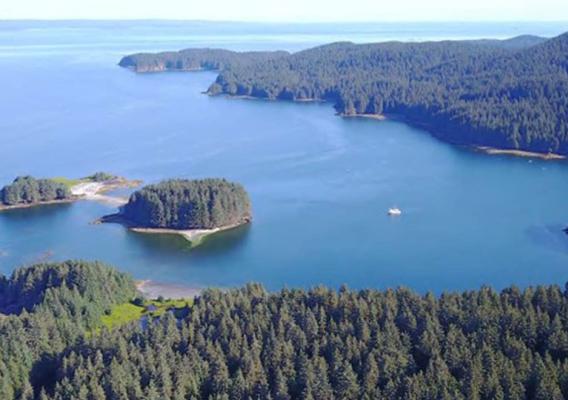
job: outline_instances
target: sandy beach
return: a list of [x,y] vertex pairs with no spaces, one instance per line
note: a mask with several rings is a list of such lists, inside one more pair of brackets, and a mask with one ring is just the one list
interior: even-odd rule
[[147,298],[154,299],[161,296],[169,299],[192,298],[199,296],[202,290],[201,288],[157,282],[150,280],[142,280],[136,282],[136,289],[140,292]]
[[104,184],[96,182],[91,182],[89,183],[82,183],[72,187],[71,191],[73,195],[81,199],[88,200],[97,201],[112,205],[118,207],[125,204],[128,200],[127,198],[110,196],[103,194]]
[[559,154],[551,153],[542,153],[519,150],[505,149],[500,149],[491,147],[483,146],[476,146],[475,149],[490,155],[508,155],[520,157],[533,158],[537,158],[545,160],[562,160],[567,157]]
[[366,113],[360,114],[352,114],[338,113],[337,115],[343,118],[363,118],[377,120],[382,121],[386,119],[386,117],[382,114],[370,114]]
[[133,188],[139,186],[142,182],[138,180],[129,181],[123,178],[119,178],[104,182],[85,182],[75,185],[70,188],[72,195],[80,199],[102,202],[108,204],[118,207],[122,206],[128,202],[128,198],[116,196],[110,196],[104,194],[110,191],[121,188]]

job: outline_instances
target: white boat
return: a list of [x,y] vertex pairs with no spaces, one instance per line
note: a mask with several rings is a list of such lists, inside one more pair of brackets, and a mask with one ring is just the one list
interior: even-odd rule
[[390,216],[399,216],[403,213],[402,212],[399,208],[395,207],[391,208],[389,208],[387,214]]

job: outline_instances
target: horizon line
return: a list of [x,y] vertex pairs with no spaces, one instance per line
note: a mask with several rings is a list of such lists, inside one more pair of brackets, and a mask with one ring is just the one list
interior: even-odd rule
[[553,24],[568,23],[568,19],[548,20],[510,20],[506,19],[476,20],[467,20],[459,19],[451,20],[447,19],[435,20],[350,20],[344,21],[340,20],[318,21],[309,20],[303,21],[294,21],[290,20],[282,21],[269,20],[265,21],[251,20],[231,20],[199,19],[169,18],[80,18],[0,18],[0,23],[7,22],[181,22],[204,23],[217,23],[250,24],[300,25],[307,24],[311,25],[324,24],[389,24],[412,23],[420,23],[424,24],[433,23],[464,23],[481,24],[486,23],[490,24],[495,23],[527,24],[536,23],[548,23]]

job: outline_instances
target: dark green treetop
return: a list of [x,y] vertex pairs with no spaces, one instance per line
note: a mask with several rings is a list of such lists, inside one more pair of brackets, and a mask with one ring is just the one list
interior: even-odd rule
[[48,179],[36,179],[30,176],[23,176],[15,179],[12,184],[3,187],[0,191],[0,204],[8,205],[27,204],[66,199],[72,196],[70,191],[64,184]]
[[132,222],[142,227],[180,229],[209,229],[239,224],[250,221],[251,215],[251,207],[249,197],[242,185],[224,180],[226,179],[211,179],[187,180],[180,179],[169,180],[153,185],[147,186],[133,193],[122,211],[123,216]]

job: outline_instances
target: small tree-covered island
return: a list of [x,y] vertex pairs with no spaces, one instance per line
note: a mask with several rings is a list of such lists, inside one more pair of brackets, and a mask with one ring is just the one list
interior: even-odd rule
[[18,177],[10,184],[3,187],[0,191],[0,207],[7,208],[11,207],[26,206],[42,203],[60,202],[72,200],[72,195],[69,187],[62,183],[49,179],[36,179],[30,176]]
[[102,195],[114,189],[139,186],[141,182],[136,180],[128,180],[122,177],[102,172],[98,172],[94,174],[83,178],[75,179],[61,178],[37,179],[31,176],[17,177],[12,183],[5,186],[0,190],[0,211],[32,207],[51,204],[67,203],[79,200],[97,200],[109,202],[116,204],[124,203],[123,199],[116,197]]
[[476,147],[489,153],[561,158],[568,153],[568,38],[568,33],[550,39],[530,36],[522,36],[506,40],[482,40],[411,43],[392,42],[371,44],[335,43],[294,53],[278,52],[248,52],[244,53],[207,49],[195,49],[154,54],[133,54],[122,59],[120,65],[139,72],[176,70],[213,69],[220,71],[218,77],[208,90],[211,95],[224,95],[274,100],[309,101],[327,101],[333,103],[338,113],[344,116],[364,116],[380,118],[383,114],[402,117],[409,123],[424,128],[436,137],[451,143]]
[[252,218],[250,198],[242,185],[217,178],[191,180],[181,179],[167,180],[157,184],[149,185],[133,193],[127,203],[121,207],[119,213],[103,217],[99,222],[120,222],[135,232],[146,233],[177,234],[182,236],[194,246],[198,245],[206,237],[214,233],[234,228],[251,222]]

